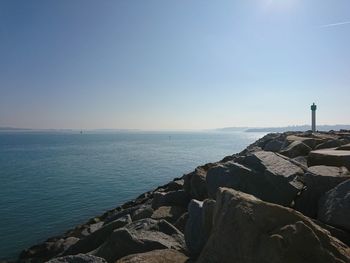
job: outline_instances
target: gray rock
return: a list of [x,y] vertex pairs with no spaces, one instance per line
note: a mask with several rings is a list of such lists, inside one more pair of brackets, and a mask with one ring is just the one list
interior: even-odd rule
[[314,149],[318,150],[319,149],[334,148],[341,146],[343,144],[338,140],[329,140],[319,145]]
[[160,250],[155,250],[148,252],[136,254],[131,255],[124,257],[116,262],[117,263],[184,263],[188,262],[188,257],[178,251],[170,249],[162,249]]
[[80,253],[86,253],[91,251],[95,249],[105,242],[114,230],[123,227],[128,224],[132,222],[129,214],[125,216],[120,218],[107,224],[101,228],[84,238],[79,240],[78,242],[73,245],[62,254],[65,255],[72,255]]
[[167,192],[172,191],[174,191],[183,190],[184,182],[184,180],[182,179],[177,179],[179,180],[174,180],[170,182],[166,185],[166,190]]
[[135,206],[120,210],[115,210],[108,214],[108,217],[107,215],[104,221],[106,225],[107,224],[118,219],[123,217],[129,215],[133,214],[134,212],[142,207],[142,205],[135,205]]
[[290,135],[288,136],[287,136],[286,140],[288,143],[292,143],[296,141],[298,141],[302,142],[308,146],[313,149],[318,145],[324,142],[324,139],[319,138],[307,137],[303,137],[295,135]]
[[263,149],[265,150],[263,151],[279,152],[281,150],[284,143],[285,142],[276,139],[274,140],[270,140],[272,141],[267,142]]
[[196,262],[199,263],[229,263],[234,262],[257,263],[273,263],[292,262],[305,263],[316,262],[320,263],[339,262],[345,263],[350,261],[350,252],[348,247],[340,241],[329,235],[329,232],[321,228],[306,217],[292,209],[269,203],[260,200],[250,195],[235,191],[234,189],[222,188],[218,193],[214,216],[214,224],[210,237]]
[[293,142],[280,152],[282,154],[289,157],[290,158],[294,158],[298,156],[305,156],[309,154],[309,153],[312,149],[301,141],[295,141]]
[[161,206],[154,211],[150,217],[153,219],[158,220],[163,219],[173,224],[174,223],[178,220],[180,216],[184,214],[186,212],[186,208],[177,206]]
[[101,228],[103,226],[104,222],[99,222],[89,225],[85,228],[84,229],[81,233],[82,236],[87,236]]
[[213,220],[214,212],[216,204],[216,201],[212,199],[205,199],[203,203],[203,219],[202,221],[203,231],[205,238],[205,242],[207,241],[209,237],[212,230],[213,224]]
[[190,254],[193,256],[197,256],[201,251],[202,247],[205,245],[206,240],[203,232],[202,233],[203,225],[202,227],[203,216],[203,212],[202,205],[203,207],[203,202],[196,200],[192,200],[189,204],[188,211],[189,216],[185,228],[185,242]]
[[350,151],[345,150],[325,149],[321,149],[323,150],[319,150],[311,151],[308,157],[308,166],[324,165],[331,166],[335,166],[340,167],[344,166],[348,169],[350,169]]
[[337,177],[348,176],[350,175],[349,170],[345,167],[328,166],[324,165],[318,165],[316,166],[312,166],[308,168],[308,172],[318,175],[322,176]]
[[303,166],[305,170],[306,168],[307,170],[307,157],[305,156],[299,156],[294,158],[291,160]]
[[190,200],[189,195],[183,190],[180,190],[176,191],[172,191],[164,193],[165,192],[155,192],[153,197],[152,206],[153,209],[156,209],[161,206],[180,206],[187,207],[188,204]]
[[185,228],[188,218],[188,212],[184,212],[186,213],[182,214],[174,224],[175,227],[183,233],[185,232]]
[[319,202],[318,219],[324,223],[350,231],[350,180],[347,180],[329,191],[323,196]]
[[350,151],[350,144],[347,144],[336,148],[336,150],[346,150]]
[[141,207],[133,212],[131,216],[133,222],[134,221],[135,221],[146,218],[150,218],[154,211],[151,206],[152,205],[142,205]]
[[201,166],[197,167],[193,172],[188,174],[184,176],[185,180],[184,185],[184,189],[189,195],[192,199],[203,200],[207,198],[208,196],[206,181],[206,177],[208,169],[209,169],[217,164],[212,163],[208,163],[208,164]]
[[209,237],[212,228],[213,220],[213,216],[215,204],[215,201],[211,199],[206,199],[204,202],[192,199],[190,203],[188,208],[188,212],[189,216],[185,228],[185,239],[187,247],[191,256],[196,258],[200,253],[203,247],[207,241]]
[[318,203],[320,199],[326,192],[335,187],[339,184],[350,178],[345,167],[342,168],[326,166],[313,166],[308,168],[308,172],[303,176],[303,180],[305,188],[300,195],[296,200],[295,205],[295,209],[310,217],[315,218],[317,217],[318,207]]
[[215,198],[216,191],[220,187],[228,187],[247,193],[254,195],[263,200],[287,206],[291,204],[303,187],[303,186],[299,179],[299,176],[303,175],[303,170],[277,154],[272,152],[259,151],[261,152],[256,152],[249,156],[244,157],[240,160],[241,164],[233,162],[228,162],[223,164],[219,164],[208,171],[207,176],[207,183],[208,193],[211,198]]
[[83,254],[77,254],[79,255],[61,257],[53,259],[49,261],[46,262],[48,263],[107,263],[104,259],[95,256]]
[[315,223],[324,229],[325,229],[330,232],[331,235],[339,240],[348,246],[350,246],[350,232],[334,227],[321,222],[321,221],[314,219],[313,220],[314,224]]
[[131,254],[147,252],[157,249],[174,249],[180,251],[184,251],[185,247],[183,234],[168,222],[164,220],[157,221],[152,219],[143,219],[132,223],[120,229],[115,230],[112,234],[106,241],[106,242],[93,252],[94,255],[101,257],[107,260],[107,262],[113,263],[117,260]]
[[48,240],[43,243],[33,246],[28,249],[24,250],[20,255],[20,262],[45,262],[50,259],[59,255],[73,246],[78,242],[79,242],[79,238],[73,237],[61,237],[59,238],[52,238]]

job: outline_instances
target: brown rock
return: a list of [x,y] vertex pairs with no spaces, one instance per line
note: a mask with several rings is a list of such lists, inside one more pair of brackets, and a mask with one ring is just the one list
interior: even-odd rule
[[305,156],[309,154],[309,153],[312,149],[301,141],[294,141],[280,152],[282,154],[290,158],[294,158],[298,156]]
[[121,258],[131,254],[147,252],[157,249],[173,249],[181,251],[185,251],[185,246],[183,234],[172,225],[164,220],[157,221],[152,219],[143,219],[132,223],[122,228],[115,230],[107,240],[97,249],[92,253],[96,256],[104,258],[107,262],[112,263]]
[[344,166],[348,169],[350,169],[350,151],[345,150],[325,149],[321,149],[323,150],[319,150],[311,151],[308,157],[308,166],[323,165],[331,166],[335,166],[339,167]]
[[211,235],[209,239],[201,253],[197,263],[230,263],[234,262],[255,263],[276,263],[289,262],[308,263],[312,262],[325,263],[335,262],[340,263],[346,263],[350,262],[350,251],[348,247],[340,241],[329,235],[329,232],[321,228],[306,217],[292,209],[269,203],[260,200],[250,195],[239,192],[232,189],[223,188],[218,192],[214,217],[214,223]]
[[350,179],[338,185],[334,188],[329,191],[323,196],[319,202],[318,219],[323,222],[330,225],[343,229],[350,232]]
[[181,215],[182,215],[186,212],[186,208],[177,206],[162,206],[155,210],[151,216],[152,219],[158,220],[162,219],[166,220],[171,223],[175,223]]
[[232,161],[217,165],[208,170],[206,181],[207,185],[208,193],[211,198],[215,197],[216,192],[219,187],[229,187],[258,197],[265,201],[288,206],[291,204],[303,187],[299,177],[304,174],[302,169],[288,160],[284,157],[272,152],[259,151],[247,156],[241,158],[238,163]]
[[82,254],[77,254],[79,255],[61,257],[53,259],[49,261],[46,262],[48,263],[107,263],[104,259],[90,255]]
[[155,250],[148,252],[144,253],[134,254],[124,257],[115,262],[117,263],[183,263],[187,262],[188,258],[188,257],[178,251],[170,249],[164,249],[160,250]]
[[350,174],[349,176],[348,171],[345,167],[341,167],[327,166],[322,165],[320,166],[313,166],[308,168],[308,172],[304,174],[303,179],[304,184],[305,188],[295,202],[295,209],[310,217],[315,218],[317,217],[318,209],[318,203],[320,199],[325,193],[338,185],[346,180],[350,179]]

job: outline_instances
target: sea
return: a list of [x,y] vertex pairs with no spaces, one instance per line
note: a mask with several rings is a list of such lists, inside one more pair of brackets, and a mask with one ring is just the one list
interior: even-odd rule
[[133,132],[71,132],[0,132],[0,259],[15,259],[22,250],[53,236],[61,234],[70,228],[136,197],[145,192],[194,170],[194,168],[205,163],[219,161],[224,157],[239,152],[266,133],[242,132],[220,132],[214,131],[192,132]]

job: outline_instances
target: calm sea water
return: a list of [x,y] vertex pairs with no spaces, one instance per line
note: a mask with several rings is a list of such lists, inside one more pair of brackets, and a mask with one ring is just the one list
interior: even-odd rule
[[137,132],[133,133],[94,134],[44,133],[0,133],[0,259],[13,258],[23,249],[54,235],[59,234],[91,217],[99,214],[160,185],[193,170],[198,165],[219,160],[225,156],[241,151],[248,145],[264,134],[260,133],[247,133],[241,132],[225,133],[203,132],[162,132],[146,133]]

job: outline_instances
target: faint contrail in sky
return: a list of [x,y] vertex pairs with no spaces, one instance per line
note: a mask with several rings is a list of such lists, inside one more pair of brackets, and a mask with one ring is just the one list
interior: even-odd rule
[[319,27],[323,28],[330,27],[339,26],[343,25],[350,24],[350,21],[343,21],[345,22],[334,23],[322,25]]

